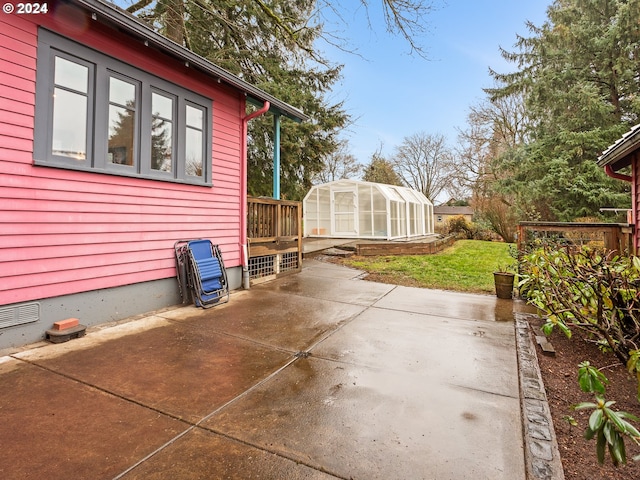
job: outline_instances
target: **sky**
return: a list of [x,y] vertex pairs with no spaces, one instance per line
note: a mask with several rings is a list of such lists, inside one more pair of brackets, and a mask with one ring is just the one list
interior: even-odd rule
[[419,42],[426,49],[428,60],[410,54],[410,47],[404,39],[386,33],[384,23],[374,12],[382,0],[370,0],[372,25],[370,29],[362,10],[357,8],[360,0],[344,0],[344,9],[353,4],[353,15],[345,17],[350,26],[341,34],[359,51],[360,57],[326,45],[317,45],[332,62],[344,64],[342,80],[336,84],[328,98],[332,101],[344,101],[345,110],[356,120],[342,136],[349,141],[351,153],[363,164],[369,163],[372,154],[382,145],[382,154],[389,157],[405,137],[421,132],[444,135],[452,148],[456,142],[458,128],[465,128],[469,107],[480,102],[484,98],[482,89],[493,86],[488,67],[502,73],[512,72],[516,68],[500,57],[500,47],[512,52],[518,35],[529,36],[526,20],[540,27],[546,19],[546,10],[553,0],[433,0],[439,7],[429,15],[429,31]]

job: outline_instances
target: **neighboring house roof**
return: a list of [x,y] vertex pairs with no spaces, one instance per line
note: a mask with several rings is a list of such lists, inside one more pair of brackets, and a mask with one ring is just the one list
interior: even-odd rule
[[609,165],[615,167],[615,169],[620,169],[630,164],[631,158],[628,156],[640,147],[640,123],[632,128],[613,144],[604,151],[598,159],[597,164],[602,167]]
[[434,206],[434,215],[473,215],[475,210],[471,207],[465,206],[451,206],[442,205],[438,206]]
[[218,81],[225,83],[245,93],[249,99],[263,103],[267,101],[270,103],[270,111],[286,116],[296,121],[304,121],[310,118],[300,110],[284,102],[243,80],[237,76],[229,72],[156,32],[143,23],[136,17],[117,6],[103,0],[73,0],[78,4],[83,6],[92,13],[93,19],[112,23],[124,29],[131,34],[140,38],[143,44],[157,49],[184,62],[190,67],[197,69],[213,77],[217,77]]

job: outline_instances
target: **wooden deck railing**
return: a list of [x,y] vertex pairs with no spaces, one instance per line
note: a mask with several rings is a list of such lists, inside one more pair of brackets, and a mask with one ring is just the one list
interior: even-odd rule
[[599,245],[611,251],[615,251],[623,255],[636,255],[633,239],[633,225],[625,224],[597,223],[555,222],[520,222],[518,228],[518,250],[522,251],[530,240],[537,238],[553,236],[571,244],[582,245],[590,243]]
[[301,271],[302,261],[302,206],[300,202],[278,200],[263,198],[248,197],[247,228],[249,248],[249,267],[250,279],[254,282],[275,278],[281,274]]

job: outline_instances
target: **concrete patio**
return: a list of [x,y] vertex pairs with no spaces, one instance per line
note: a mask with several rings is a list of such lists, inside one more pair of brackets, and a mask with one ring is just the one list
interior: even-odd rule
[[303,272],[232,294],[230,303],[206,310],[188,306],[89,331],[86,337],[58,345],[42,344],[0,358],[0,436],[4,453],[0,463],[0,478],[7,479],[433,479],[525,479],[525,464],[513,316],[523,304],[484,296],[412,288],[361,281],[359,271],[306,259]]

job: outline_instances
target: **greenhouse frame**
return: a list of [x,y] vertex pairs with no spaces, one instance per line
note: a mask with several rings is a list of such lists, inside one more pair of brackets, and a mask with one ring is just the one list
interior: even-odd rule
[[426,236],[434,233],[433,205],[422,192],[405,187],[353,180],[339,180],[332,182],[313,186],[303,201],[304,236],[311,237],[359,238],[384,239],[388,240]]

